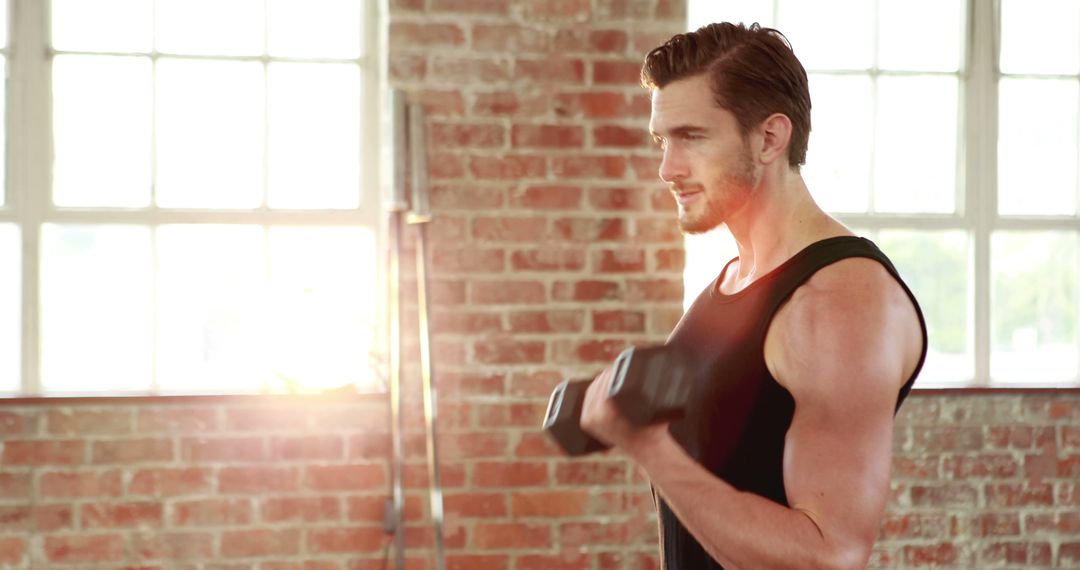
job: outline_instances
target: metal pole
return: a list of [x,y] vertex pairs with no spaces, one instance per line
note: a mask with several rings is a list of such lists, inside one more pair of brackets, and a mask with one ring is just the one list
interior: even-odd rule
[[401,326],[403,312],[401,304],[401,273],[402,229],[404,213],[408,208],[405,180],[407,147],[406,140],[406,105],[404,95],[401,91],[391,90],[388,100],[390,106],[392,166],[390,192],[386,207],[389,215],[388,304],[389,379],[392,451],[392,504],[394,523],[394,557],[396,570],[404,570],[404,549],[403,509],[404,503],[403,478],[404,460],[402,403],[401,398],[401,371],[402,367]]
[[427,287],[427,223],[432,220],[428,194],[426,132],[426,117],[422,104],[415,103],[409,106],[409,135],[411,163],[413,208],[408,217],[408,222],[417,229],[417,249],[416,253],[417,271],[418,318],[420,358],[426,434],[427,457],[430,485],[429,494],[435,545],[436,570],[445,570],[443,519],[443,505],[437,443],[437,394],[433,379]]

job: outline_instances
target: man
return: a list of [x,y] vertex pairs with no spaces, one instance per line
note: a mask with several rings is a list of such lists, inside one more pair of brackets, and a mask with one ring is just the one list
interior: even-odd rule
[[686,312],[667,342],[687,348],[701,362],[695,396],[684,418],[670,425],[633,429],[605,396],[612,377],[610,369],[603,372],[587,393],[581,423],[585,431],[625,452],[650,478],[660,514],[662,560],[667,570],[839,569],[866,568],[889,494],[893,417],[922,365],[926,350],[925,324],[915,300],[885,256],[871,242],[857,237],[815,205],[801,176],[810,129],[810,105],[806,73],[782,35],[773,29],[720,23],[674,37],[647,55],[641,76],[653,99],[649,129],[664,150],[659,175],[669,186],[678,205],[678,221],[684,233],[704,232],[725,223],[737,242],[738,254]]

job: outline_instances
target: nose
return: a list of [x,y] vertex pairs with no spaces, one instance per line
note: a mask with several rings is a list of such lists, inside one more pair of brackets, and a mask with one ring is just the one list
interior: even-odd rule
[[675,148],[669,146],[663,150],[663,157],[659,169],[659,175],[660,179],[667,183],[672,183],[679,182],[689,177],[689,168],[685,159],[679,151]]

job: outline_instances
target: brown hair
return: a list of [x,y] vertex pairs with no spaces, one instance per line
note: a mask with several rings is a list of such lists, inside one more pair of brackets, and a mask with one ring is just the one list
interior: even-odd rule
[[788,163],[793,170],[804,164],[811,124],[810,112],[811,106],[806,71],[794,54],[786,37],[775,29],[763,28],[757,23],[748,26],[724,22],[706,25],[693,32],[675,35],[662,45],[648,52],[641,71],[641,83],[646,88],[659,89],[674,81],[702,74],[708,74],[716,104],[734,114],[744,137],[758,124],[773,113],[782,113],[792,121],[792,133],[788,151]]

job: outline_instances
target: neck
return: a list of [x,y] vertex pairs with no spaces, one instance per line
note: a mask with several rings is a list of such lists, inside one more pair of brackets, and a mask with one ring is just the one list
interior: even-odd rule
[[812,198],[800,174],[785,167],[775,172],[766,174],[748,202],[725,222],[737,243],[739,254],[738,270],[733,277],[733,289],[740,289],[777,267],[809,244],[827,237],[850,234],[846,228],[819,208]]

